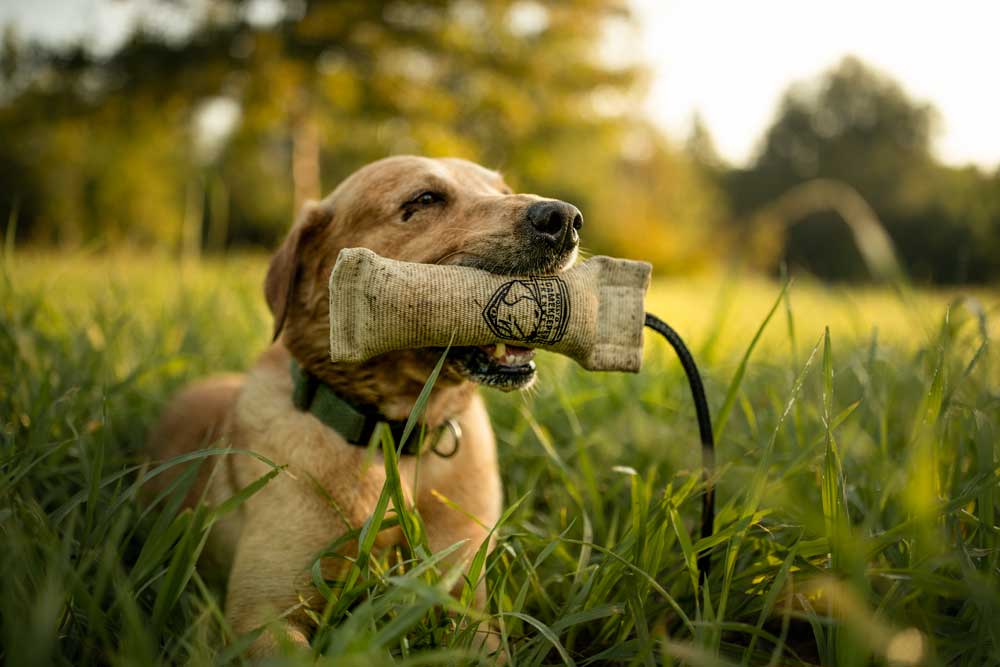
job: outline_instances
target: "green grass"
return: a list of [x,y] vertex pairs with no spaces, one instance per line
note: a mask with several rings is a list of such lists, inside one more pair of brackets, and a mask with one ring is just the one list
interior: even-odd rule
[[[697,429],[683,373],[666,344],[650,336],[646,363],[640,375],[588,374],[561,358],[543,357],[537,390],[518,395],[487,394],[500,446],[508,514],[498,530],[498,549],[472,563],[472,578],[487,577],[488,615],[503,635],[511,665],[1000,665],[1000,389],[997,353],[988,343],[999,322],[997,293],[980,292],[977,301],[955,301],[956,294],[793,285],[779,302],[780,284],[736,276],[693,281],[672,280],[655,285],[649,307],[681,331],[701,363],[718,431],[718,514],[715,537],[703,542],[697,534],[700,481]],[[148,511],[135,500],[141,481],[158,470],[142,463],[143,434],[170,393],[189,380],[212,371],[246,368],[267,343],[270,321],[260,295],[262,259],[248,257],[184,268],[151,256],[99,258],[19,255],[4,259],[0,291],[0,660],[8,665],[235,664],[244,639],[233,637],[223,622],[219,577],[194,567],[206,532],[226,507],[178,513],[170,494]],[[444,594],[462,576],[421,547],[419,516],[381,511],[360,531],[356,564],[343,582],[317,581],[329,598],[314,645],[321,665],[460,664],[478,660],[465,601]],[[399,521],[415,546],[404,554],[369,553],[375,531]],[[693,563],[710,549],[714,566],[706,585],[700,587]],[[775,304],[774,315],[743,365],[753,336]],[[289,654],[273,664],[313,664],[314,656]],[[400,492],[390,473],[382,507]]]

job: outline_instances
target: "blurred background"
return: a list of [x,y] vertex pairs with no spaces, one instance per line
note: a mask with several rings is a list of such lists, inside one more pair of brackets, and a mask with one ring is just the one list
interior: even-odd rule
[[187,258],[273,246],[283,236],[302,200],[329,192],[343,177],[371,160],[397,153],[461,156],[501,170],[516,189],[569,200],[581,207],[588,221],[584,242],[589,251],[652,260],[661,275],[719,271],[735,264],[772,275],[782,266],[832,281],[866,281],[901,272],[922,284],[988,283],[1000,277],[1000,98],[994,79],[1000,44],[990,33],[1000,22],[1000,12],[985,3],[902,3],[742,3],[640,0],[456,0],[343,2],[328,0],[0,0],[0,221],[9,244],[46,249],[147,249]]

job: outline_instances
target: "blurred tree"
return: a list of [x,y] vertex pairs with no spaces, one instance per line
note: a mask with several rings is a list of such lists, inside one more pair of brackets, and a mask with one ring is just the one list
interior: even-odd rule
[[830,210],[813,210],[796,219],[776,221],[754,216],[755,212],[775,210],[766,206],[801,183],[820,178],[847,183],[870,204],[894,241],[906,270],[919,279],[948,282],[983,279],[1000,274],[1000,258],[986,250],[1000,239],[1000,209],[997,205],[996,178],[988,178],[976,169],[950,169],[935,162],[930,148],[937,117],[932,107],[911,100],[899,85],[851,56],[816,80],[794,85],[783,97],[777,117],[765,136],[757,158],[749,168],[726,175],[726,187],[737,215],[758,226],[745,232],[767,236],[750,244],[759,250],[756,262],[774,268],[780,254],[826,278],[853,279],[868,277],[868,271],[847,226]]
[[[0,109],[0,133],[13,139],[0,147],[0,191],[20,197],[21,228],[32,239],[71,243],[90,238],[184,244],[210,237],[213,243],[274,243],[303,198],[319,196],[360,165],[395,152],[463,156],[507,172],[519,188],[573,201],[586,213],[592,249],[645,257],[679,267],[683,253],[710,229],[718,197],[711,185],[634,114],[642,83],[641,68],[602,61],[598,46],[610,24],[631,25],[625,0],[570,0],[546,4],[524,0],[376,0],[360,3],[343,0],[277,2],[217,0],[189,7],[191,31],[180,35],[141,29],[111,57],[99,58],[81,47],[64,54],[30,50],[31,57],[15,59],[20,85]],[[233,126],[213,150],[206,150],[214,115],[226,107],[210,101],[227,101],[238,110]]]
[[696,112],[692,117],[691,128],[685,143],[685,151],[696,165],[708,173],[719,176],[728,168],[725,161],[718,152],[715,142],[701,114]]
[[763,148],[755,166],[758,172],[776,181],[802,181],[821,176],[853,181],[865,197],[876,204],[897,198],[906,186],[898,176],[931,164],[930,141],[936,114],[929,106],[911,101],[897,83],[876,72],[857,59],[850,56],[819,80],[794,86],[785,94],[776,120],[766,134]]

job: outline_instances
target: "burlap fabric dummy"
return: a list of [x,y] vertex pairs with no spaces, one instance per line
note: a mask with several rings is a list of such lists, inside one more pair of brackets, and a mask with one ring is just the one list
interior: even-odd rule
[[644,299],[652,269],[648,263],[597,256],[565,272],[550,276],[504,276],[468,267],[419,264],[386,259],[362,247],[342,250],[330,277],[330,358],[335,362],[359,362],[392,350],[431,347],[488,345],[498,343],[549,350],[571,357],[588,370],[638,371],[641,367],[644,318]]

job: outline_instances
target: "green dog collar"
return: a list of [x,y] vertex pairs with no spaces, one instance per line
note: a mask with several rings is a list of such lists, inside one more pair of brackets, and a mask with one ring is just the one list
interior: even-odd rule
[[[290,363],[290,371],[293,382],[293,404],[300,410],[309,412],[324,424],[338,433],[349,443],[356,446],[367,447],[379,423],[386,423],[397,446],[402,440],[406,424],[405,420],[390,420],[377,411],[359,409],[343,399],[328,385],[302,367],[293,359]],[[431,449],[440,456],[448,458],[457,453],[461,432],[456,421],[450,418],[434,439],[435,443]],[[454,435],[454,447],[449,451],[442,452],[436,448],[446,427]],[[420,439],[412,433],[400,454],[415,455],[419,453]],[[431,441],[428,433],[425,442]],[[419,423],[415,431],[421,427]]]

